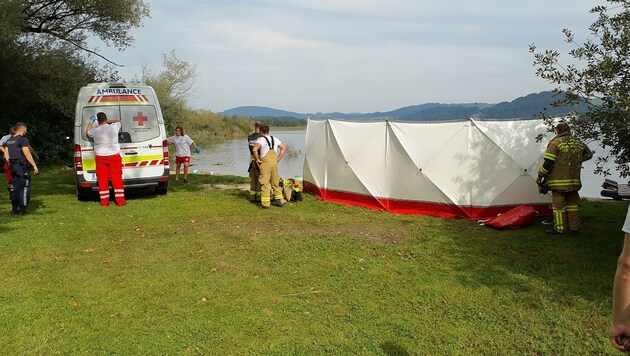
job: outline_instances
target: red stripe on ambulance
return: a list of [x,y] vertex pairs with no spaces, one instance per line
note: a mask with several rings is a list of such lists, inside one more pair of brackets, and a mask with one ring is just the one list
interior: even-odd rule
[[88,103],[92,104],[99,103],[125,102],[133,103],[133,102],[146,104],[149,103],[149,98],[145,95],[104,95],[100,96],[92,96],[88,99]]
[[164,164],[164,159],[161,160],[154,160],[148,161],[132,162],[126,163],[125,162],[124,167],[136,167],[155,166]]

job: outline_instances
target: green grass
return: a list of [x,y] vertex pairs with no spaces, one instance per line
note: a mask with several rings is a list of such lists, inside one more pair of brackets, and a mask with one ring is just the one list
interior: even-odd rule
[[621,227],[628,202],[586,202],[582,208],[584,232],[576,237],[549,237],[540,224],[513,231],[497,231],[468,220],[391,214],[319,201],[305,194],[306,201],[264,211],[246,201],[246,191],[217,187],[244,182],[243,178],[192,175],[188,184],[171,182],[169,194],[160,197],[145,191],[128,191],[128,206],[103,208],[95,202],[80,202],[75,199],[72,172],[48,171],[34,178],[31,215],[11,216],[7,193],[0,197],[0,348],[0,354],[361,354],[394,355],[417,354],[616,354],[607,341],[613,275],[622,243]]

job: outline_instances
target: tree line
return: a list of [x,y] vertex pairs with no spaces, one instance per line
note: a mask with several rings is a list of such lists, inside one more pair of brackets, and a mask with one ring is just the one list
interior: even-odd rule
[[[86,84],[96,82],[119,82],[124,81],[116,70],[117,64],[88,47],[88,39],[96,37],[106,44],[123,50],[134,42],[129,31],[140,26],[149,15],[149,6],[142,0],[123,1],[75,0],[2,0],[0,4],[0,74],[0,127],[3,136],[15,122],[26,122],[29,126],[29,139],[38,152],[44,165],[72,162],[74,112],[79,89]],[[245,117],[229,117],[218,115],[210,111],[191,109],[186,95],[193,90],[197,74],[194,66],[177,58],[174,51],[163,55],[163,68],[158,72],[144,66],[142,72],[130,80],[143,82],[154,87],[160,101],[168,132],[174,132],[174,127],[181,125],[194,135],[195,141],[203,147],[229,138],[246,136],[252,129],[252,120]]]

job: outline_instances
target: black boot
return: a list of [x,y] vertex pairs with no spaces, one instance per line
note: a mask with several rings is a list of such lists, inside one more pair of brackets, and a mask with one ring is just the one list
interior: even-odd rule
[[18,214],[21,215],[26,215],[27,213],[27,207],[25,206],[19,206],[18,209]]
[[19,214],[19,206],[17,206],[13,205],[12,208],[11,214],[14,215]]

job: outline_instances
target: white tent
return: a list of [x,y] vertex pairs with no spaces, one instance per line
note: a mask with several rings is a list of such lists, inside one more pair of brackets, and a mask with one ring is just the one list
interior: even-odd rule
[[306,134],[304,170],[304,188],[320,199],[358,205],[398,213],[481,219],[495,216],[521,204],[532,204],[539,212],[548,213],[551,199],[549,195],[540,195],[535,180],[548,139],[536,142],[536,135],[547,132],[542,120],[478,121],[471,119],[463,121],[443,122],[351,121],[331,119],[318,120],[309,119]]

